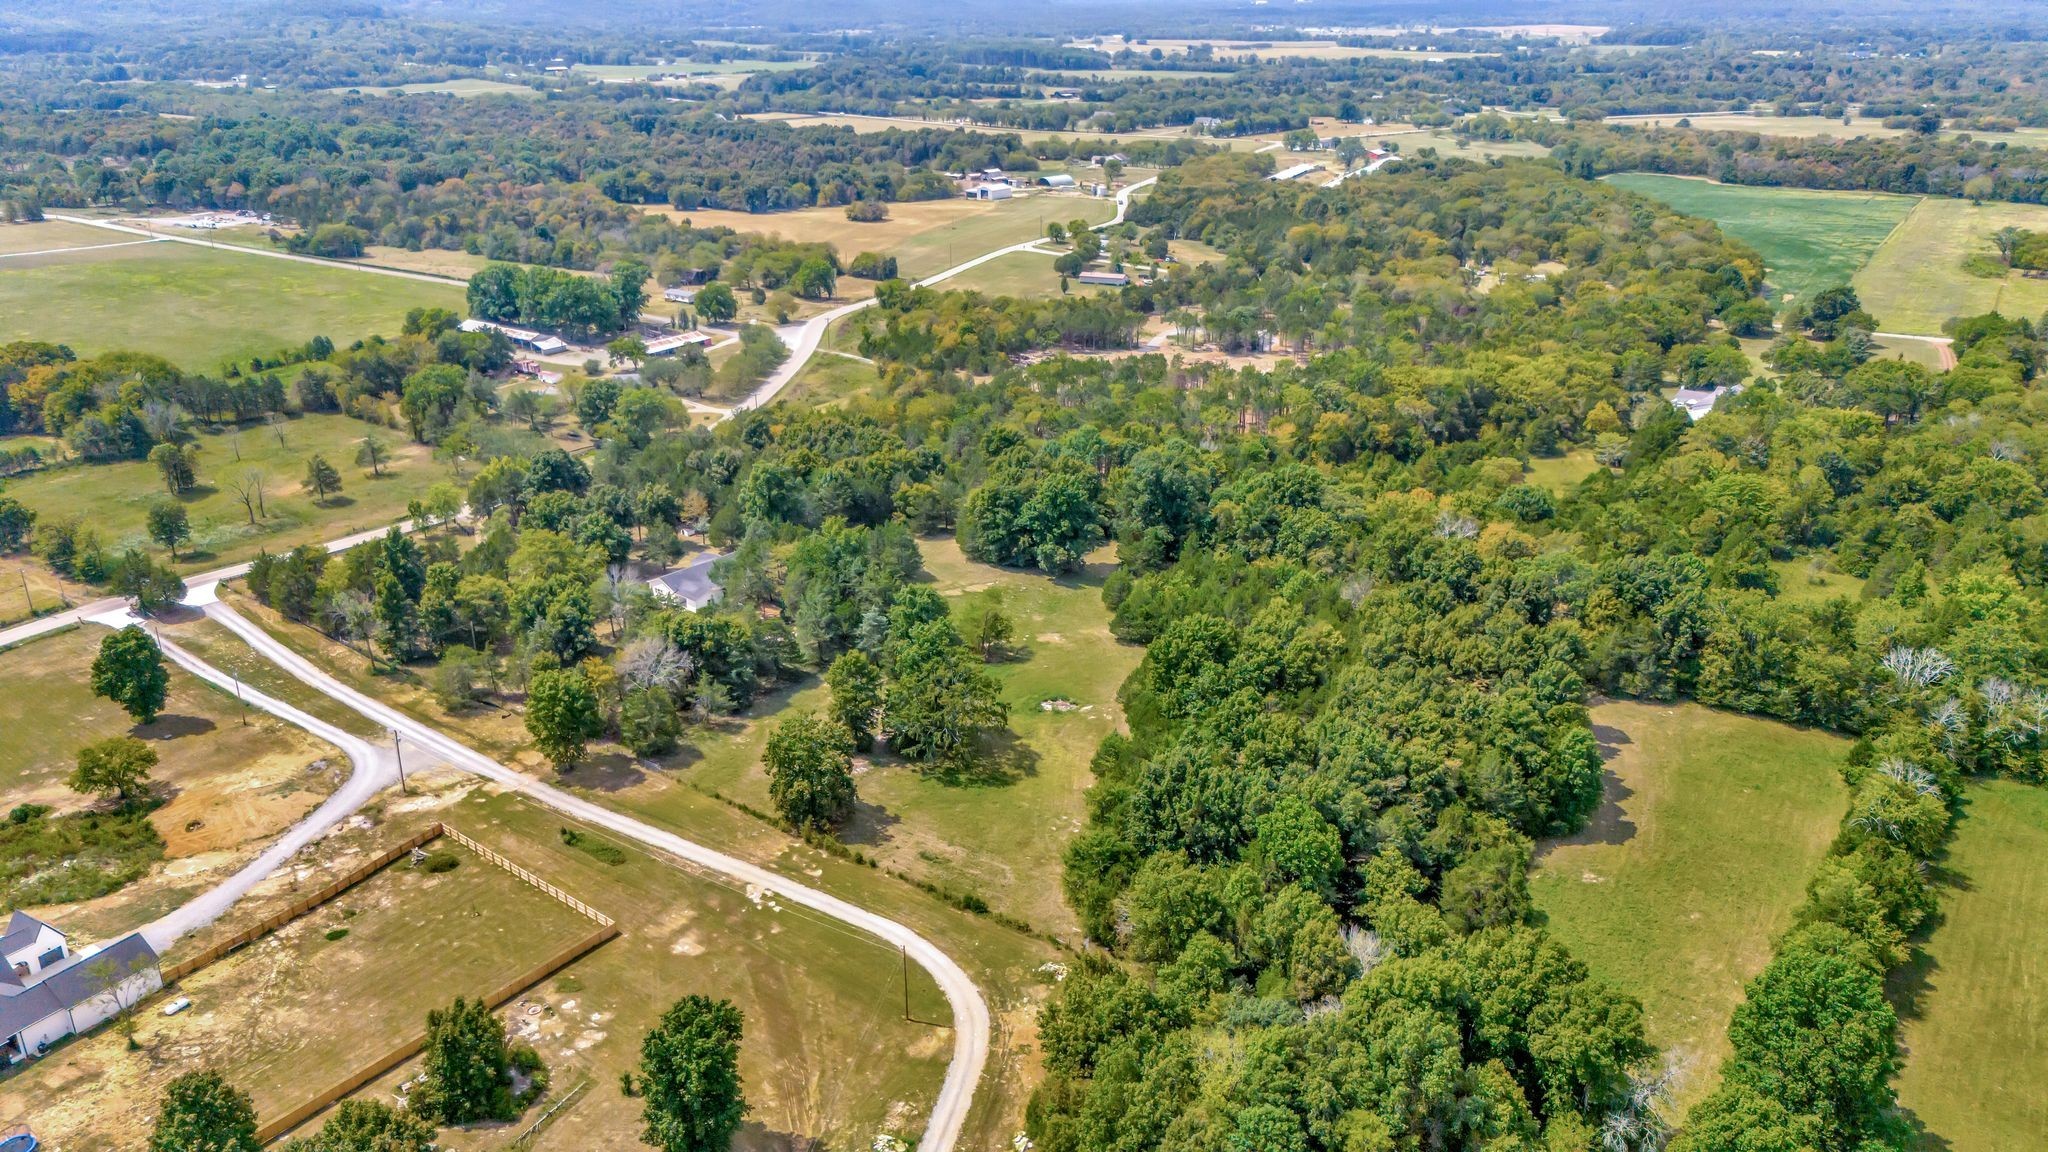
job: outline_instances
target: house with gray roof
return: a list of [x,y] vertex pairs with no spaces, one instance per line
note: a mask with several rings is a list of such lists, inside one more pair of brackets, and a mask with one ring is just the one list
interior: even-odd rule
[[0,937],[0,957],[7,967],[0,971],[0,1067],[39,1056],[59,1039],[92,1029],[163,986],[158,955],[141,933],[130,934],[102,947],[73,951],[64,932],[32,915],[15,910]]
[[724,553],[707,551],[692,556],[685,564],[649,579],[648,584],[657,597],[679,602],[687,611],[698,611],[722,598],[722,588],[712,577],[712,565],[724,557]]

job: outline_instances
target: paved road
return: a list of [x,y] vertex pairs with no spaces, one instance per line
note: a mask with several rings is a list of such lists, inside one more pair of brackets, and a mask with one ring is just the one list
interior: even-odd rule
[[[818,351],[830,324],[873,305],[873,297],[832,309],[802,322],[777,329],[777,335],[790,350],[790,356],[751,393],[734,406],[732,413],[760,407],[772,402]],[[993,250],[941,271],[915,283],[920,287],[935,285],[969,270],[1011,254],[1029,250],[1044,240],[1041,236]],[[1098,231],[1120,224],[1126,218],[1133,193],[1156,182],[1156,176],[1127,185],[1116,194],[1116,212],[1112,218],[1093,227]]]
[[[899,947],[931,974],[952,1006],[954,1053],[920,1146],[920,1152],[950,1152],[958,1139],[987,1058],[991,1019],[985,1002],[971,978],[945,952],[908,927],[759,866],[696,843],[528,777],[477,752],[441,732],[343,684],[216,599],[214,585],[195,589],[191,600],[261,654],[303,682],[453,766],[491,780],[551,808],[727,878],[772,891],[777,899],[812,909]],[[250,699],[260,707],[338,742],[349,737],[301,713],[267,697]],[[352,781],[371,778],[375,769],[360,768]]]
[[350,269],[361,272],[466,288],[467,280],[348,261],[342,261],[248,246],[224,244],[194,236],[177,235],[118,223],[107,220],[50,213],[45,218],[169,242],[189,244],[217,250],[317,265],[325,267]]

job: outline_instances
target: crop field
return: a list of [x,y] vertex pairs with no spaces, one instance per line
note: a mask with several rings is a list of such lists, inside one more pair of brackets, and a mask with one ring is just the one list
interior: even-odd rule
[[[1916,198],[1884,194],[1738,186],[1667,175],[1627,173],[1605,178],[1617,186],[1664,202],[1680,211],[1717,222],[1726,234],[1755,248],[1765,259],[1767,281],[1782,294],[1803,298],[1833,285],[1847,284],[1914,209]],[[1882,313],[1877,313],[1880,323],[1890,323]]]
[[[278,425],[248,425],[235,428],[197,429],[199,487],[183,496],[193,538],[180,549],[178,566],[188,573],[246,559],[265,548],[274,552],[402,520],[408,502],[451,475],[426,446],[406,442],[402,433],[337,414],[299,415]],[[102,545],[115,554],[130,546],[163,553],[146,538],[145,519],[149,505],[167,496],[159,472],[150,462],[134,460],[53,467],[11,481],[7,492],[47,520],[73,514],[97,532]],[[320,453],[343,474],[342,492],[319,505],[302,486],[308,457]],[[254,523],[230,486],[251,472],[263,474],[266,514]],[[380,477],[354,463],[361,440],[373,433],[386,442],[391,455]]]
[[1951,846],[1936,875],[1942,891],[1940,919],[1930,938],[1916,948],[1913,963],[1895,973],[1891,992],[1902,1017],[1905,1060],[1897,1085],[1900,1102],[1931,1135],[1921,1146],[1958,1152],[2015,1152],[2038,1147],[2042,1132],[2048,1132],[2048,1097],[2040,1089],[2048,1074],[2048,889],[2040,864],[2048,850],[2048,789],[2008,780],[1990,780],[1972,785]]
[[1725,1028],[1746,982],[1768,962],[1774,938],[1788,927],[1808,879],[1837,829],[1847,796],[1836,771],[1849,743],[1839,737],[1684,704],[1615,701],[1596,705],[1591,716],[1607,759],[1607,801],[1581,834],[1541,845],[1530,887],[1551,931],[1597,974],[1643,1001],[1648,1035],[1678,1069],[1677,1095],[1684,1104],[1710,1091],[1727,1049]]
[[1921,199],[1901,226],[1876,250],[1852,281],[1865,305],[1885,330],[1938,335],[1943,320],[1995,311],[2016,317],[2038,318],[2048,310],[2048,280],[2028,279],[2013,270],[1989,279],[1965,271],[1963,262],[1974,254],[1995,258],[1994,232],[2009,225],[2036,231],[2048,230],[2048,206],[1989,202],[1976,206],[1966,200],[1931,197]]
[[[214,371],[225,361],[276,353],[322,334],[342,345],[373,334],[396,335],[409,308],[427,306],[465,309],[462,291],[456,287],[163,241],[0,261],[0,340],[37,339],[68,344],[83,357],[114,349],[156,353],[191,371]],[[123,234],[94,228],[100,243],[122,242]]]
[[150,1122],[162,1085],[183,1072],[214,1069],[252,1096],[260,1117],[276,1115],[304,1102],[369,1059],[423,1032],[426,1012],[463,995],[482,995],[594,930],[591,920],[445,838],[430,849],[456,858],[455,869],[435,874],[402,861],[255,944],[183,980],[175,990],[194,1004],[175,1017],[149,1011],[138,1020],[136,1052],[114,1031],[103,1031],[46,1058],[15,1081],[44,1140],[80,1151],[134,1147]]

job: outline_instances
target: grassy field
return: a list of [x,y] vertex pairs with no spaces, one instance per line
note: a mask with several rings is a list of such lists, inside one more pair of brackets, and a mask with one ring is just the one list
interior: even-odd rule
[[850,127],[860,134],[877,133],[888,130],[947,129],[997,135],[1016,134],[1027,143],[1050,139],[1095,142],[1113,145],[1130,141],[1187,138],[1190,131],[1180,128],[1157,128],[1139,132],[1115,133],[1022,129],[983,124],[965,124],[944,120],[915,120],[856,114],[794,114],[772,113],[754,114],[749,118],[779,121],[795,127],[830,125]]
[[1817,602],[1839,597],[1857,598],[1865,583],[1864,579],[1839,571],[1825,554],[1772,561],[1771,566],[1777,575],[1779,583],[1779,598],[1791,602]]
[[1553,933],[1598,974],[1643,1001],[1649,1039],[1665,1050],[1678,1072],[1677,1096],[1687,1105],[1708,1092],[1727,1049],[1725,1030],[1744,983],[1768,962],[1773,938],[1788,926],[1808,877],[1836,830],[1846,799],[1836,769],[1849,744],[1838,737],[1684,704],[1609,702],[1593,708],[1594,729],[1607,753],[1607,802],[1584,832],[1543,846],[1531,882],[1532,892]]
[[1355,47],[1324,40],[1282,41],[1161,39],[1151,38],[1126,42],[1119,37],[1107,37],[1098,44],[1083,42],[1077,46],[1099,48],[1103,51],[1114,52],[1129,48],[1142,52],[1156,47],[1169,56],[1187,55],[1191,48],[1207,46],[1219,57],[1233,58],[1252,56],[1262,61],[1289,59],[1345,60],[1350,59],[1401,59],[1418,61],[1465,59],[1499,54],[1464,51],[1425,51],[1399,48]]
[[[194,535],[180,550],[179,568],[195,572],[251,557],[260,549],[278,551],[304,543],[323,541],[403,519],[407,502],[453,474],[434,460],[426,446],[406,442],[402,433],[334,413],[300,416],[275,427],[251,425],[231,430],[198,431],[200,487],[182,497]],[[101,543],[115,553],[130,546],[162,552],[147,540],[144,524],[148,506],[167,495],[156,467],[144,460],[55,467],[10,481],[8,493],[46,519],[74,514],[98,533]],[[302,486],[307,458],[321,454],[343,474],[343,492],[319,506]],[[264,474],[267,516],[253,525],[229,485],[253,470]],[[379,478],[354,463],[360,440],[374,432],[389,445],[391,457]]]
[[1439,131],[1405,132],[1380,137],[1368,132],[1363,134],[1366,140],[1375,147],[1396,146],[1401,152],[1414,153],[1426,147],[1434,147],[1441,156],[1473,159],[1546,157],[1550,151],[1549,147],[1529,141],[1509,140],[1500,141],[1477,139],[1460,140],[1453,131]]
[[[1626,173],[1607,178],[1612,184],[1663,202],[1684,213],[1715,221],[1728,235],[1753,247],[1765,258],[1767,281],[1780,293],[1804,297],[1830,286],[1848,283],[1916,206],[1915,198],[1871,193],[1850,193],[1736,186],[1665,175]],[[1891,323],[1883,312],[1875,312],[1882,324]]]
[[[79,253],[6,259],[0,289],[0,340],[37,339],[66,343],[85,356],[111,350],[151,351],[193,371],[214,371],[223,362],[298,346],[314,335],[327,335],[339,345],[374,334],[396,335],[409,308],[424,306],[466,308],[460,288],[162,241]],[[94,230],[108,241],[119,241],[121,234]]]
[[[1032,297],[1058,295],[1061,277],[1054,267],[1055,257],[1031,252],[1019,252],[1009,254],[966,271],[943,282],[945,288],[975,291],[990,295]],[[1069,291],[1076,294],[1106,290],[1070,282]]]
[[433,847],[458,859],[457,868],[437,875],[401,862],[237,954],[188,977],[176,989],[194,1004],[176,1017],[148,1011],[139,1018],[135,1052],[114,1032],[102,1032],[44,1059],[10,1085],[32,1112],[39,1136],[78,1152],[135,1147],[150,1124],[162,1086],[178,1074],[203,1068],[218,1071],[253,1097],[259,1116],[272,1116],[297,1106],[372,1057],[423,1031],[425,1013],[461,995],[482,995],[593,930],[596,925],[566,906],[449,840]]
[[[951,599],[960,623],[994,606],[1015,622],[1021,657],[992,666],[1010,709],[1010,731],[981,777],[968,781],[940,781],[887,756],[876,756],[858,781],[862,804],[844,839],[880,855],[886,864],[941,884],[978,891],[996,908],[1066,935],[1076,930],[1056,884],[1062,848],[1083,823],[1089,761],[1102,737],[1122,726],[1116,691],[1143,651],[1117,643],[1109,634],[1099,586],[1110,570],[1107,551],[1096,555],[1082,576],[1059,581],[967,561],[952,540],[926,540],[920,548],[936,589]],[[727,733],[699,740],[701,760],[685,770],[691,783],[765,807],[769,800],[758,751],[776,714],[823,707],[828,693],[812,682],[756,710],[756,719]]]
[[88,625],[0,652],[0,672],[11,688],[0,700],[0,793],[9,805],[36,802],[66,813],[86,806],[64,783],[83,744],[129,734],[145,740],[160,758],[152,774],[156,794],[165,801],[149,818],[165,842],[165,860],[148,875],[104,897],[44,910],[79,943],[108,938],[146,924],[239,863],[244,852],[296,821],[339,784],[348,764],[334,749],[295,728],[255,713],[245,726],[234,699],[174,667],[166,710],[151,724],[138,726],[115,705],[90,693],[86,674],[106,630]]
[[[915,927],[965,967],[988,996],[997,1024],[991,1059],[968,1124],[965,1147],[996,1147],[1020,1128],[1023,1103],[1036,1076],[1035,1014],[1051,983],[1041,966],[1062,956],[1049,945],[956,910],[888,873],[827,855],[693,788],[699,774],[724,756],[739,763],[732,775],[747,772],[766,733],[757,722],[732,721],[687,735],[692,746],[665,764],[650,765],[602,744],[560,783],[588,798],[790,876]],[[361,658],[308,629],[290,625],[236,593],[235,607],[345,682],[457,735],[473,746],[538,775],[550,772],[533,751],[517,712],[478,708],[451,716],[406,677],[371,674]],[[639,961],[629,966],[637,979],[674,963],[699,942],[706,950],[708,968],[728,979],[780,979],[772,971],[753,975],[746,961],[723,962],[726,941],[707,932],[692,943],[672,940],[655,951],[660,965]],[[880,974],[870,967],[815,995],[822,1004],[895,996],[900,1003],[900,962],[885,954]],[[822,1091],[833,1090],[804,1048],[837,1024],[822,1024],[782,1037],[794,1046],[788,1059]],[[791,703],[787,694],[756,703],[755,716],[770,716]],[[627,917],[626,936],[592,959],[625,955],[635,930]],[[786,1148],[773,1131],[753,1131],[751,1148]],[[1084,763],[1095,742],[1077,740],[1073,752]],[[594,1095],[592,1107],[616,1108],[619,1098]],[[492,843],[475,822],[464,817],[464,831]],[[549,817],[537,814],[535,828],[554,828]],[[850,939],[827,928],[841,949]],[[591,888],[589,899],[602,903],[603,890]],[[791,942],[815,950],[823,945],[799,940]],[[1032,883],[1052,891],[1043,874]],[[835,1033],[827,1047],[847,1042]],[[668,929],[681,933],[687,919]]]
[[1885,127],[1879,120],[1854,117],[1846,126],[1841,119],[1815,116],[1782,116],[1764,113],[1695,113],[1690,115],[1668,114],[1610,116],[1607,122],[1645,126],[1675,127],[1680,119],[1688,120],[1693,129],[1701,131],[1756,133],[1760,135],[1796,138],[1828,136],[1840,139],[1863,137],[1883,138],[1907,135],[1909,130]]
[[814,408],[843,406],[856,396],[870,393],[880,382],[879,374],[873,365],[822,351],[814,357],[777,398],[777,402],[799,407]]
[[1920,200],[1901,226],[1874,253],[1852,280],[1865,306],[1886,330],[1937,335],[1945,319],[1997,311],[2016,317],[2038,318],[2048,310],[2048,280],[2027,279],[2010,270],[2001,278],[1987,279],[1965,272],[1963,262],[1972,255],[1996,256],[1992,236],[2002,227],[2013,226],[2036,231],[2048,230],[2048,206],[1988,202],[1979,206],[1960,199],[1929,197]]
[[[911,278],[927,276],[988,251],[1043,235],[1046,224],[1082,219],[1095,224],[1113,217],[1116,207],[1111,199],[1062,194],[1034,194],[1005,201],[983,202],[959,199],[891,204],[889,221],[862,225],[846,220],[843,208],[821,208],[769,214],[702,210],[665,212],[674,218],[686,218],[700,226],[723,226],[746,232],[778,235],[794,241],[831,243],[847,261],[863,250],[897,257],[901,274]],[[842,291],[862,282],[841,278]]]
[[1547,489],[1560,496],[1567,494],[1599,467],[1590,449],[1576,449],[1557,457],[1536,457],[1529,460],[1525,468],[1524,482]]
[[1900,1101],[1932,1135],[1921,1147],[1946,1152],[2017,1152],[2037,1148],[2048,1127],[2048,1096],[2040,1088],[2048,1073],[2048,984],[2048,887],[2039,863],[2048,853],[2048,789],[2011,781],[1993,780],[1973,785],[1947,857],[1942,862],[1942,914],[1931,938],[1915,951],[1914,963],[1895,977],[1892,991],[1903,1017],[1906,1058],[1897,1086]]
[[[23,254],[45,252],[49,250],[120,243],[141,238],[121,235],[105,229],[62,221],[47,220],[33,223],[0,225],[0,256],[17,257]],[[0,262],[0,269],[12,269],[14,262]]]

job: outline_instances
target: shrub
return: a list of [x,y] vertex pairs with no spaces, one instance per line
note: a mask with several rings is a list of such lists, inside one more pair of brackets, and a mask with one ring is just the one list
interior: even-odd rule
[[625,851],[613,843],[583,834],[575,830],[565,827],[558,829],[562,842],[606,864],[616,866],[624,864],[628,858]]
[[452,853],[444,851],[429,853],[417,866],[429,874],[439,874],[452,871],[461,865],[460,858]]

